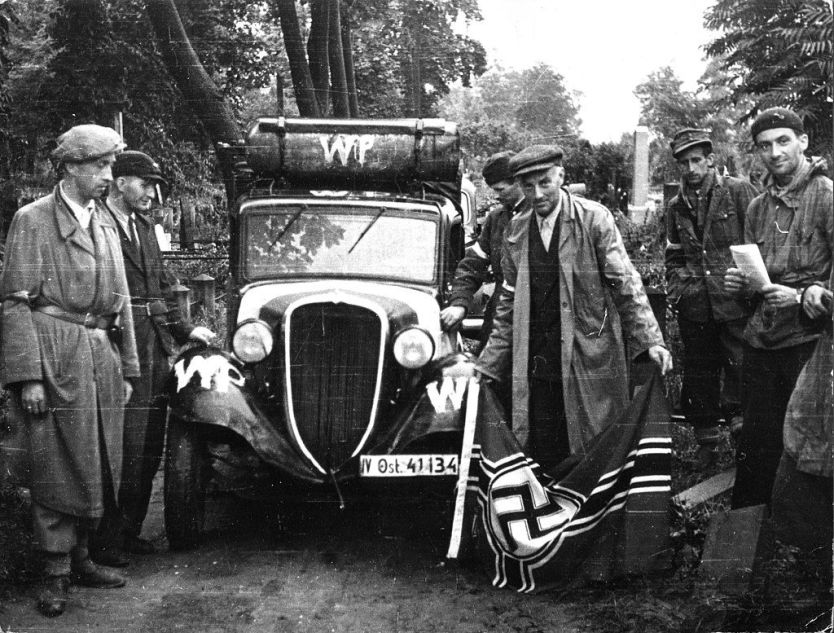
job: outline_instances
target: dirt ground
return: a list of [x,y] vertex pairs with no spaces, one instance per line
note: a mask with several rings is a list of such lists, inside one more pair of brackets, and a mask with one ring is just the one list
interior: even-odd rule
[[160,547],[159,554],[135,558],[127,570],[128,586],[113,590],[72,589],[68,610],[58,619],[45,619],[34,610],[35,587],[25,587],[0,609],[0,626],[3,632],[120,632],[165,633],[194,630],[203,633],[324,633],[370,633],[519,631],[524,633],[594,631],[585,614],[573,612],[552,594],[528,596],[493,588],[484,569],[467,569],[445,560],[449,521],[435,519],[436,510],[417,507],[390,510],[385,513],[313,507],[296,514],[291,521],[279,521],[257,504],[226,498],[216,499],[209,509],[207,541],[195,552],[167,552],[162,521],[161,498],[157,488],[144,533]]

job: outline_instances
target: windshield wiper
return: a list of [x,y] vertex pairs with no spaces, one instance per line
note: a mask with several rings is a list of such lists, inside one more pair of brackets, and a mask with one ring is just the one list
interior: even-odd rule
[[385,213],[387,209],[383,206],[379,211],[374,217],[362,231],[352,246],[348,249],[348,253],[351,253],[358,244],[364,237],[381,216]]
[[298,219],[307,208],[307,206],[305,205],[300,207],[293,215],[277,236],[270,245],[270,248],[274,248],[274,247],[281,239]]

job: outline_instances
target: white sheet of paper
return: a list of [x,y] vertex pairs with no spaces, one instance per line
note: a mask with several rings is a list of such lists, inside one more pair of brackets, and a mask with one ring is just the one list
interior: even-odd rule
[[750,282],[750,288],[755,291],[759,291],[765,285],[770,283],[769,277],[759,249],[755,243],[729,246],[736,266],[744,272]]

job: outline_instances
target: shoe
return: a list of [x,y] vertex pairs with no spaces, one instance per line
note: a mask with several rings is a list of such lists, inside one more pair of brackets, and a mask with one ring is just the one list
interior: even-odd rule
[[90,557],[94,563],[108,567],[123,568],[129,566],[129,561],[121,550],[115,547],[106,547],[90,551]]
[[105,567],[97,565],[88,559],[79,565],[72,573],[72,579],[76,584],[87,587],[98,588],[116,588],[123,587],[126,583],[125,578],[119,573]]
[[701,472],[702,472],[708,469],[717,462],[718,456],[715,447],[711,445],[700,445],[697,450],[695,456],[695,470]]
[[149,541],[136,536],[126,536],[123,547],[125,551],[133,554],[144,555],[148,555],[156,553],[156,547]]
[[59,616],[64,612],[68,598],[68,593],[71,582],[69,577],[65,575],[50,576],[45,579],[37,600],[37,608],[40,613],[47,617],[55,617]]

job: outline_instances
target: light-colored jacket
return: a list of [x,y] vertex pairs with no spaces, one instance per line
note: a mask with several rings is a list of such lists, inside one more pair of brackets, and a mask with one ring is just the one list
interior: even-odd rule
[[[93,211],[89,233],[83,229],[56,191],[18,210],[9,229],[0,289],[3,302],[0,380],[19,394],[19,383],[35,380],[44,382],[48,413],[39,417],[26,416],[32,464],[31,496],[42,505],[73,516],[98,517],[103,513],[103,465],[108,465],[114,486],[118,490],[121,470],[123,426],[123,377],[138,377],[139,371],[129,296],[117,231],[111,217],[101,207]],[[123,332],[121,349],[111,342],[104,329],[88,328],[35,310],[36,306],[50,305],[75,314],[120,315]]]
[[[597,203],[573,196],[563,189],[560,217],[559,260],[560,264],[561,340],[562,382],[571,453],[585,455],[589,443],[626,405],[629,399],[627,362],[623,342],[624,331],[631,356],[636,356],[654,345],[663,344],[663,338],[650,306],[639,275],[632,265],[610,211]],[[528,403],[529,398],[528,367],[530,311],[529,229],[532,211],[527,210],[513,218],[507,232],[503,260],[505,283],[496,311],[492,334],[476,365],[483,374],[501,380],[512,376],[512,429],[525,449],[529,438]]]

